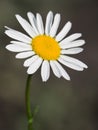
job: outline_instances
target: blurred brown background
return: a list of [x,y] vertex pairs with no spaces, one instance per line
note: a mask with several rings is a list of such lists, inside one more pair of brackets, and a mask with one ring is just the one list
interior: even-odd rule
[[27,76],[26,72],[26,68],[23,67],[23,60],[19,60],[15,59],[15,53],[12,53],[6,50],[5,47],[11,40],[4,34],[4,26],[6,25],[13,28],[17,30],[22,30],[19,24],[15,18],[15,14],[19,14],[27,19],[26,12],[31,11],[34,13],[39,12],[43,17],[44,21],[47,14],[50,9],[55,13],[57,12],[61,13],[62,17],[61,24],[59,29],[68,21],[72,21],[73,25],[72,29],[69,34],[77,32],[81,32],[83,35],[83,37],[86,41],[86,45],[84,45],[84,51],[78,55],[73,56],[78,58],[87,64],[89,67],[88,69],[83,71],[84,72],[79,72],[69,69],[66,66],[65,68],[71,76],[71,80],[70,82],[63,79],[58,79],[51,73],[50,79],[45,83],[41,82],[40,70],[37,71],[32,78],[31,89],[31,96],[32,110],[35,105],[39,105],[40,109],[35,121],[35,130],[98,130],[98,70],[98,38],[98,0],[0,0],[0,130],[27,130],[27,122],[25,112],[25,99],[24,101],[25,84]]

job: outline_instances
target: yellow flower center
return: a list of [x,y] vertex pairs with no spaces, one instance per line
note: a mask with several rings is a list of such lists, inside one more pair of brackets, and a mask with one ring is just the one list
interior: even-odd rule
[[49,36],[43,35],[38,35],[40,36],[36,36],[33,40],[32,38],[32,50],[36,52],[35,53],[41,57],[45,60],[54,60],[58,59],[58,58],[60,55],[60,47],[57,41],[53,38]]

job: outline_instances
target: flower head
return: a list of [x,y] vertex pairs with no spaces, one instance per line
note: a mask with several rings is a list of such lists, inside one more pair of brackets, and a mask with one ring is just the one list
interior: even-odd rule
[[68,56],[67,55],[77,54],[83,51],[83,48],[79,47],[85,44],[85,41],[81,39],[82,40],[78,39],[83,35],[80,33],[76,33],[66,37],[67,34],[70,30],[72,25],[71,22],[67,22],[59,33],[57,35],[58,26],[59,28],[60,18],[61,20],[60,14],[57,13],[53,19],[53,13],[50,11],[47,15],[46,19],[45,28],[44,30],[44,28],[43,21],[41,16],[38,12],[36,15],[36,19],[35,16],[34,17],[33,13],[29,12],[27,14],[29,21],[28,23],[24,18],[23,19],[20,15],[16,15],[16,17],[18,21],[22,27],[26,32],[29,35],[26,35],[20,32],[10,28],[6,27],[7,29],[5,32],[5,34],[12,38],[13,39],[15,39],[9,43],[12,43],[6,46],[6,48],[10,51],[19,53],[16,56],[16,58],[21,59],[27,58],[24,63],[24,67],[28,67],[27,72],[28,74],[32,74],[36,72],[39,68],[41,65],[41,76],[43,81],[47,81],[49,79],[50,75],[50,68],[51,68],[55,76],[59,78],[62,76],[64,78],[68,80],[70,80],[70,78],[68,74],[61,64],[78,71],[82,71],[85,68],[87,68],[87,65],[75,58]]

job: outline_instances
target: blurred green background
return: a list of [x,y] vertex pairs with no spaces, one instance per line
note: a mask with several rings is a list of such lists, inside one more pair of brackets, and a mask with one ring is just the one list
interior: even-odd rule
[[98,70],[98,39],[98,0],[0,0],[0,130],[27,130],[27,122],[25,112],[25,98],[24,100],[26,78],[27,78],[26,70],[23,66],[23,60],[19,60],[15,59],[15,53],[12,53],[6,50],[5,47],[11,40],[4,34],[4,26],[6,25],[17,30],[22,30],[19,24],[14,16],[15,14],[19,14],[27,19],[26,13],[31,10],[34,14],[39,11],[43,17],[44,21],[47,14],[50,9],[55,13],[59,12],[62,16],[61,24],[59,29],[68,21],[72,21],[73,25],[72,29],[69,34],[77,32],[81,32],[83,35],[83,37],[86,41],[86,45],[84,45],[84,52],[74,56],[74,57],[78,58],[87,64],[90,67],[82,72],[77,72],[66,67],[65,68],[68,72],[71,77],[71,81],[67,81],[63,79],[58,79],[51,73],[50,79],[45,83],[41,82],[40,69],[35,73],[32,78],[31,89],[31,98],[32,110],[35,105],[39,105],[40,109],[38,114],[35,120],[35,130],[98,130]]

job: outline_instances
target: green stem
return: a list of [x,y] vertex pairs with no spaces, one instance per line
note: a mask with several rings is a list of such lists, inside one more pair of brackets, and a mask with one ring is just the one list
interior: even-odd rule
[[25,99],[26,101],[26,110],[28,121],[28,130],[34,130],[33,127],[33,118],[31,110],[30,101],[30,83],[32,75],[28,75],[27,81],[26,84]]

